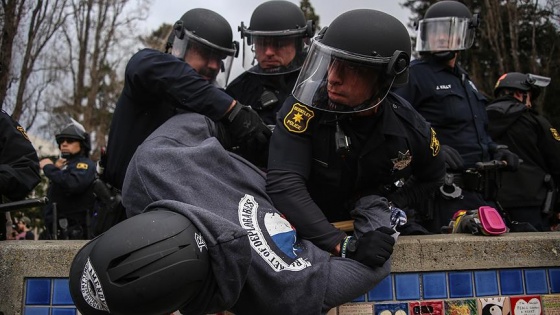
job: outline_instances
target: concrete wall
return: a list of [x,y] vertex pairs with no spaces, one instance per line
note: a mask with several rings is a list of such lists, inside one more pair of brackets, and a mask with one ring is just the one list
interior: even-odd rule
[[[511,233],[495,237],[464,234],[419,236],[404,236],[399,238],[393,256],[392,275],[388,282],[393,291],[399,274],[409,274],[417,278],[423,274],[441,271],[445,277],[446,272],[465,270],[504,270],[513,268],[521,270],[535,268],[549,274],[560,274],[560,232],[548,232],[546,233]],[[25,288],[26,280],[32,278],[67,278],[71,261],[76,253],[86,241],[0,241],[0,311],[7,315],[25,315]],[[371,297],[366,296],[363,300],[351,303],[332,311],[328,314],[379,314],[374,307],[377,302],[371,302]],[[560,299],[560,292],[555,291],[560,285],[559,280],[548,276],[544,294]],[[409,302],[398,298],[398,291],[388,303]],[[551,306],[546,314],[560,314],[560,304],[554,313]],[[48,313],[54,315],[55,311]]]

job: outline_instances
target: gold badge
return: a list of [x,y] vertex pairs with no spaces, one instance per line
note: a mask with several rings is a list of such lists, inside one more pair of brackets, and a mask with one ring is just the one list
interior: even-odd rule
[[283,122],[285,127],[291,132],[296,133],[301,133],[305,132],[309,124],[309,122],[314,116],[314,112],[306,106],[302,105],[299,103],[295,103],[289,113],[285,117]]
[[20,130],[20,133],[24,136],[25,140],[26,138],[29,142],[30,140],[24,128],[20,126],[18,126],[16,127],[19,132]]
[[550,128],[550,130],[554,139],[558,141],[560,141],[560,135],[556,129],[554,128]]
[[88,168],[88,164],[86,163],[77,163],[76,168],[78,169],[82,169],[87,170]]
[[432,150],[433,157],[434,156],[438,155],[438,154],[440,150],[440,144],[438,139],[437,139],[435,130],[433,128],[429,128],[431,129],[431,138],[430,147]]
[[402,170],[408,166],[411,163],[412,157],[409,150],[408,150],[404,153],[403,153],[399,151],[398,153],[398,157],[390,160],[393,162],[393,170]]

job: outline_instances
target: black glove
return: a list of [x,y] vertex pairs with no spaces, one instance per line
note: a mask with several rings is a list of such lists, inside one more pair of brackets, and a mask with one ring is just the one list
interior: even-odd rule
[[264,123],[260,117],[250,106],[246,106],[236,102],[233,108],[226,115],[223,120],[229,134],[230,134],[233,146],[238,148],[235,151],[253,162],[259,160],[261,165],[263,159],[267,156],[269,139],[272,133],[271,129]]
[[501,161],[505,161],[507,164],[505,168],[506,169],[514,171],[518,169],[519,163],[519,159],[518,155],[512,152],[507,149],[507,146],[498,146],[498,147],[493,153],[493,159],[496,160]]
[[447,145],[442,145],[441,148],[441,155],[442,153],[445,161],[446,167],[446,168],[450,170],[463,170],[464,168],[464,162],[461,156],[457,150]]
[[344,247],[344,240],[341,250],[343,256],[353,259],[372,268],[381,267],[390,257],[393,251],[393,247],[395,243],[395,239],[391,236],[396,231],[388,227],[381,227],[376,230],[368,232],[364,234],[357,240],[350,240],[350,242],[354,242],[354,244],[347,244]]

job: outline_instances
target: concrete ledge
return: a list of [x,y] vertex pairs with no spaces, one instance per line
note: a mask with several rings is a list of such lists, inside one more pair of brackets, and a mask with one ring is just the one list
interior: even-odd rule
[[[400,236],[393,254],[392,273],[484,269],[524,268],[560,266],[560,232],[555,232],[539,233],[510,233],[495,237],[487,236],[475,236],[468,234],[435,235],[423,236]],[[0,310],[7,315],[20,315],[22,312],[25,278],[29,277],[68,278],[71,261],[78,250],[84,245],[87,241],[2,241],[0,245]]]

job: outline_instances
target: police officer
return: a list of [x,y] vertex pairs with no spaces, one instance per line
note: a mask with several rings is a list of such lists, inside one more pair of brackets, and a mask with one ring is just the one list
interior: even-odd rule
[[406,101],[389,91],[392,86],[407,82],[411,47],[407,29],[396,18],[379,11],[363,9],[346,12],[336,18],[328,28],[324,28],[314,40],[291,97],[287,99],[281,111],[271,141],[267,180],[267,191],[277,208],[281,210],[302,236],[323,249],[337,254],[346,234],[328,223],[348,219],[355,200],[361,196],[372,194],[383,196],[396,207],[414,209],[424,196],[437,187],[443,177],[444,163],[439,154],[440,146],[436,136],[424,119],[415,112]]
[[243,67],[247,70],[227,86],[226,92],[244,104],[250,104],[255,109],[266,124],[275,126],[276,120],[276,114],[281,107],[284,101],[291,93],[304,60],[308,42],[314,34],[314,27],[312,21],[306,21],[303,11],[294,3],[283,0],[275,0],[262,3],[252,13],[249,28],[242,23],[239,29],[243,43]]
[[413,61],[410,66],[410,76],[408,84],[395,89],[396,93],[406,99],[431,125],[440,140],[448,171],[453,173],[453,179],[448,179],[450,187],[455,181],[463,194],[454,189],[445,191],[450,193],[444,196],[434,196],[435,210],[433,214],[426,214],[427,225],[432,232],[439,232],[442,226],[448,224],[453,214],[459,209],[474,209],[492,203],[471,187],[465,187],[462,176],[465,169],[474,168],[477,162],[485,162],[493,159],[506,161],[509,169],[516,169],[519,162],[517,156],[509,151],[507,147],[496,144],[487,133],[486,127],[488,123],[485,107],[487,100],[477,89],[465,70],[458,63],[459,52],[472,46],[478,21],[477,15],[473,15],[464,4],[454,1],[439,1],[429,7],[418,26],[416,50],[420,53],[421,58]]
[[[54,162],[48,158],[42,159],[39,163],[45,175],[49,180],[47,195],[49,202],[44,209],[45,226],[51,237],[58,239],[89,239],[90,222],[95,200],[92,189],[92,184],[96,176],[96,169],[95,164],[89,157],[89,152],[91,148],[89,135],[79,123],[72,122],[59,133],[54,135],[62,156]],[[52,226],[56,224],[57,230]]]
[[[2,203],[2,199],[6,198],[12,201],[23,200],[40,181],[40,174],[39,163],[36,151],[30,141],[24,128],[9,115],[4,111],[0,109],[0,203]],[[10,213],[0,213],[0,240],[6,240],[6,228],[7,222],[11,226],[7,219]]]
[[550,231],[550,220],[554,211],[554,206],[557,190],[556,186],[560,179],[560,135],[547,119],[537,113],[535,101],[540,93],[540,89],[546,87],[550,83],[550,78],[535,75],[516,72],[510,72],[504,74],[497,80],[494,91],[496,99],[488,105],[487,110],[489,121],[489,134],[497,141],[506,145],[523,160],[516,172],[503,173],[502,186],[498,193],[498,200],[505,209],[511,220],[528,223],[540,231]]
[[120,191],[128,164],[138,145],[165,121],[177,113],[184,111],[192,111],[201,113],[215,121],[222,121],[232,139],[231,147],[251,147],[247,150],[261,150],[267,146],[270,131],[254,111],[238,102],[221,90],[219,86],[224,87],[230,72],[232,61],[237,53],[237,43],[232,41],[232,31],[228,22],[220,15],[212,11],[202,8],[189,10],[173,25],[174,41],[171,54],[149,49],[140,50],[128,62],[125,73],[125,83],[111,122],[107,151],[102,163],[104,180]]

